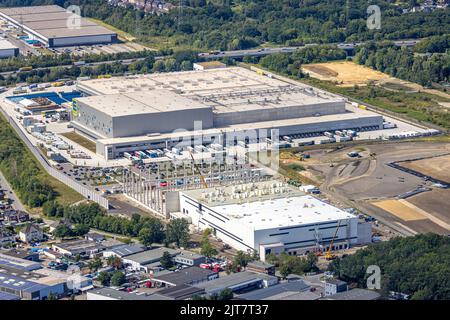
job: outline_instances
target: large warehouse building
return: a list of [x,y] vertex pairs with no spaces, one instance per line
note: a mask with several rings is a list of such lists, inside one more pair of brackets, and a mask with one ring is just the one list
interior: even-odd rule
[[[74,101],[72,126],[80,133],[96,141],[97,145],[97,153],[108,159],[112,159],[122,156],[124,152],[164,147],[168,141],[177,144],[180,138],[201,136],[206,140],[224,142],[227,134],[245,132],[250,129],[263,130],[279,129],[279,135],[288,135],[306,133],[322,133],[326,131],[349,129],[362,130],[373,130],[382,128],[382,116],[360,109],[349,111],[344,100],[324,91],[300,84],[295,84],[284,79],[264,76],[243,68],[231,67],[210,70],[166,73],[80,81],[77,88],[87,97],[79,98]],[[194,120],[201,121],[201,129],[194,125]],[[190,131],[194,128],[198,131]]]
[[360,223],[357,217],[298,190],[288,185],[278,181],[267,181],[244,184],[237,186],[227,186],[214,188],[180,191],[178,199],[179,203],[174,209],[200,229],[211,228],[217,236],[226,243],[239,250],[248,251],[257,250],[264,262],[265,254],[286,252],[293,255],[298,255],[316,251],[326,249],[336,234],[333,245],[333,249],[343,249],[355,244],[360,244],[371,242],[371,228],[365,223]]
[[0,8],[0,18],[1,18],[14,25],[28,34],[34,39],[39,41],[49,47],[61,47],[68,46],[89,45],[105,43],[112,43],[117,41],[117,34],[97,24],[68,11],[63,8],[56,5],[50,5],[46,6],[19,7],[7,8]]

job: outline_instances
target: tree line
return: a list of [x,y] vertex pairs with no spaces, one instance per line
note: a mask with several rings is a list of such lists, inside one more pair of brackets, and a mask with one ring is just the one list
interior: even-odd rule
[[55,201],[47,201],[43,207],[43,213],[48,217],[62,219],[76,225],[72,232],[67,230],[67,236],[76,235],[81,235],[76,231],[82,230],[87,232],[92,228],[106,232],[117,234],[129,237],[137,237],[143,245],[150,246],[154,243],[163,243],[167,245],[174,242],[178,247],[187,247],[189,244],[189,223],[184,219],[175,219],[166,224],[162,223],[159,219],[153,217],[141,216],[138,214],[133,214],[130,219],[122,217],[107,215],[105,210],[96,203],[85,203],[77,205],[63,205]]
[[[450,54],[433,53],[421,55],[415,54],[413,50],[405,47],[399,47],[392,44],[393,43],[369,43],[359,47],[354,58],[355,62],[404,80],[406,80],[420,84],[427,87],[433,83],[439,83],[449,81],[450,73]],[[434,48],[434,44],[440,43],[440,39],[436,41],[432,39],[424,44],[423,46],[419,46],[419,50],[426,50],[431,47],[433,51],[439,51],[446,47],[438,45]]]
[[29,150],[13,130],[1,113],[0,115],[0,169],[18,195],[21,201],[26,205],[32,208],[42,206],[45,202],[53,200],[57,194],[50,184],[46,180],[45,174]]
[[390,291],[398,292],[411,295],[411,299],[424,300],[450,300],[450,263],[450,237],[433,234],[423,234],[412,237],[398,237],[385,242],[371,245],[364,249],[358,251],[354,254],[333,261],[328,269],[341,279],[362,288],[366,287],[367,278],[371,275],[365,272],[370,265],[378,265],[381,270],[381,293],[384,297],[388,297]]
[[[424,12],[403,13],[402,9],[407,6],[387,0],[379,0],[370,2],[379,6],[382,13],[382,28],[371,30],[366,27],[368,0],[335,0],[331,1],[311,0],[231,0],[227,1],[205,0],[184,0],[182,9],[177,8],[165,13],[154,15],[138,10],[108,5],[106,0],[75,0],[71,1],[57,0],[1,0],[0,4],[7,6],[25,5],[56,4],[66,7],[71,4],[80,5],[83,15],[104,21],[135,36],[139,41],[151,43],[157,38],[172,38],[175,45],[201,49],[233,50],[250,48],[266,43],[273,43],[279,45],[300,45],[306,43],[331,43],[389,39],[402,39],[419,38],[445,34],[450,24],[450,17],[447,10],[436,10],[430,13]],[[176,1],[176,6],[181,3]]]

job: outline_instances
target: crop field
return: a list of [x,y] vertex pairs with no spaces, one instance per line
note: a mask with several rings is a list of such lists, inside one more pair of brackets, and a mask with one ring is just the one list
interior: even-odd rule
[[365,85],[370,81],[378,82],[378,81],[391,79],[390,76],[381,72],[362,66],[350,61],[337,61],[325,63],[303,65],[302,67],[305,72],[310,73],[311,76],[320,80],[331,81],[336,83],[341,86],[346,87],[357,85]]

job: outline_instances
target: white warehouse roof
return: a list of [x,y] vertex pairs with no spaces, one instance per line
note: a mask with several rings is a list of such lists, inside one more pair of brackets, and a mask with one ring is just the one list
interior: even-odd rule
[[327,222],[331,222],[346,219],[355,218],[355,216],[338,208],[311,196],[307,195],[295,188],[286,184],[279,182],[270,181],[264,182],[253,183],[236,187],[229,186],[225,187],[184,191],[183,194],[207,206],[212,208],[218,213],[231,219],[238,220],[240,224],[253,228],[257,230]]
[[99,96],[93,96],[78,98],[76,100],[85,104],[92,108],[107,114],[112,117],[126,116],[130,115],[178,111],[183,110],[210,108],[207,105],[180,95],[172,91],[160,89],[150,91],[118,94],[114,94]]

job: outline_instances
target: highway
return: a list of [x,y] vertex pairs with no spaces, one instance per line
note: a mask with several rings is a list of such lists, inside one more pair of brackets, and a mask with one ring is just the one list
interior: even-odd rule
[[[286,47],[269,48],[257,49],[239,50],[229,51],[223,51],[216,53],[211,54],[206,52],[198,54],[198,56],[207,59],[215,59],[228,57],[229,58],[242,58],[247,56],[250,57],[259,57],[277,53],[286,53],[293,52],[300,49],[313,46],[322,45],[313,43],[314,44],[305,44],[304,46]],[[332,43],[328,45],[336,45],[340,49],[348,50],[352,50],[356,47],[364,44],[366,42],[359,42],[355,43]],[[416,40],[399,40],[393,41],[396,46],[405,46],[412,47],[422,39],[418,39]]]
[[[197,54],[201,58],[208,59],[233,58],[254,57],[260,57],[278,53],[290,53],[302,48],[320,45],[314,43],[312,44],[305,44],[304,46],[286,47],[241,50],[221,51],[215,54],[211,54],[207,52]],[[106,64],[110,64],[118,62],[124,65],[128,65],[135,62],[144,60],[146,58],[135,58],[133,59],[113,60],[88,63],[81,66],[96,66]],[[352,50],[356,47],[366,43],[364,42],[360,42],[356,43],[333,43],[328,45],[336,45],[338,48],[346,50]],[[421,40],[419,39],[415,40],[397,40],[393,43],[398,46],[406,46],[410,47],[413,46]],[[35,71],[57,68],[64,68],[68,69],[74,66],[72,64],[66,65],[38,68],[32,69]],[[5,77],[18,73],[18,70],[1,72],[0,75]],[[157,56],[154,60],[161,60],[169,56]]]

